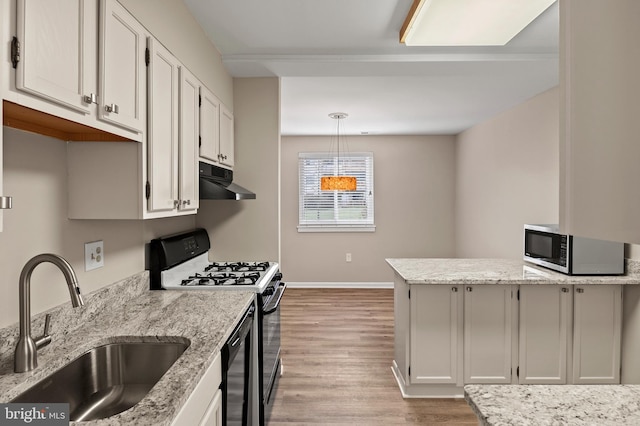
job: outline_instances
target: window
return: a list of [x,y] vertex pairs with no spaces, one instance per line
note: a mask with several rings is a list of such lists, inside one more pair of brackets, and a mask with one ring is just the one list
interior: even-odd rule
[[335,154],[314,152],[312,153],[299,153],[299,232],[371,232],[375,231],[374,218],[373,161],[373,153],[349,153],[341,154],[339,160],[339,175],[356,176],[357,186],[356,191],[320,191],[320,177],[338,175],[338,159]]

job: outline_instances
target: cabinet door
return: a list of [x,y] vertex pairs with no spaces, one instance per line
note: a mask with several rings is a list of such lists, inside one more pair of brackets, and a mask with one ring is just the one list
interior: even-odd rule
[[185,67],[180,66],[180,114],[179,127],[180,131],[179,142],[179,211],[197,210],[199,204],[198,181],[199,171],[197,165],[199,126],[199,91],[200,83]]
[[221,390],[217,390],[214,398],[208,407],[206,412],[203,418],[199,424],[201,426],[222,426],[222,395]]
[[221,104],[217,97],[205,87],[201,85],[200,90],[201,101],[200,112],[200,133],[201,143],[199,153],[201,158],[215,162],[219,162],[220,126],[220,110]]
[[462,354],[462,293],[459,286],[435,285],[412,285],[411,290],[410,308],[411,312],[410,331],[410,357],[409,374],[411,383],[440,384],[457,384],[461,382]]
[[17,36],[20,43],[20,58],[16,70],[16,88],[30,93],[64,106],[86,114],[90,112],[90,103],[84,102],[84,96],[95,92],[95,87],[88,87],[91,72],[95,70],[97,58],[97,41],[96,34],[97,0],[66,0],[62,1],[40,0],[17,0]]
[[149,110],[147,140],[148,152],[147,175],[150,186],[148,207],[148,211],[157,211],[172,210],[177,207],[178,201],[178,108],[179,80],[177,59],[165,48],[153,38],[149,38],[150,62],[148,68],[148,112]]
[[622,290],[620,285],[591,285],[576,287],[574,291],[574,325],[573,348],[573,383],[580,384],[611,384],[620,383],[621,332],[622,310]]
[[507,285],[478,285],[474,286],[465,286],[464,301],[464,383],[511,383],[512,319],[512,287]]
[[519,291],[520,334],[519,339],[519,384],[565,384],[567,380],[567,355],[569,334],[571,302],[571,290],[567,287],[548,285],[522,285]]
[[221,104],[220,125],[220,163],[228,166],[233,167],[234,163],[234,120],[232,112]]
[[98,117],[103,120],[137,132],[143,132],[145,125],[145,66],[146,32],[143,26],[115,0],[102,0],[100,38],[100,56],[99,75],[100,87]]

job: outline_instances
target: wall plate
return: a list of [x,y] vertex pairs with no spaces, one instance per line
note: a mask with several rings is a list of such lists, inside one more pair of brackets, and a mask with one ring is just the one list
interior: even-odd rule
[[85,271],[90,271],[104,266],[104,252],[103,241],[101,240],[99,241],[85,243]]

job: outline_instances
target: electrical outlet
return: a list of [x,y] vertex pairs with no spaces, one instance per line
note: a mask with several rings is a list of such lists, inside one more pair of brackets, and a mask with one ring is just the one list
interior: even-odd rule
[[346,262],[351,262],[352,260],[352,258],[351,253],[346,253]]
[[90,271],[104,266],[104,252],[103,241],[101,240],[99,241],[85,243],[85,271]]

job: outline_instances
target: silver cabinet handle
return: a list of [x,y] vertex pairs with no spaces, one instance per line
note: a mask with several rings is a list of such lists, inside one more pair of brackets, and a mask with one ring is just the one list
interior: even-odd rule
[[173,200],[173,202],[174,208],[178,207],[180,203],[180,200]]
[[110,105],[105,105],[105,111],[109,112],[110,113],[118,114],[119,112],[119,108],[117,104],[112,104]]
[[0,196],[0,209],[11,209],[12,207],[12,197],[10,196]]
[[584,293],[584,289],[580,288],[577,288],[576,291],[578,293]]
[[97,104],[98,102],[97,95],[93,93],[89,94],[91,95],[86,95],[83,97],[83,101],[88,104]]
[[456,287],[452,287],[452,292],[458,292],[458,288]]
[[466,291],[468,292],[472,292],[473,288],[472,290],[472,287],[466,287]]
[[567,288],[563,288],[560,290],[564,293],[570,292],[569,291],[569,289]]
[[189,205],[191,204],[191,200],[183,200],[182,203],[184,205]]

